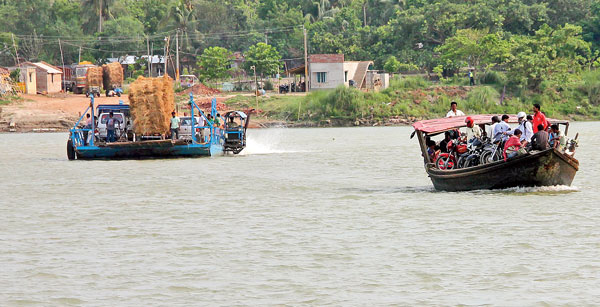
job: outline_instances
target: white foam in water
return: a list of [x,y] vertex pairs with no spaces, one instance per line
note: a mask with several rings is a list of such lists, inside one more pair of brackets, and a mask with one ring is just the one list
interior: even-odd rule
[[284,145],[281,142],[283,135],[283,131],[279,129],[266,129],[259,131],[253,131],[247,135],[247,143],[246,148],[239,154],[244,155],[271,154],[286,153],[301,152],[297,150],[293,150],[283,149]]
[[558,185],[554,186],[531,187],[521,187],[509,188],[501,191],[508,191],[518,193],[524,193],[547,192],[575,192],[580,190],[575,186]]

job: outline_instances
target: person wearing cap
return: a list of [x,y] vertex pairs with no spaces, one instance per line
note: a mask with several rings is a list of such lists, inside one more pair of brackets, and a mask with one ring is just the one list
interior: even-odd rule
[[[525,145],[531,142],[531,138],[534,134],[533,130],[532,125],[526,118],[527,116],[525,112],[519,112],[517,115],[519,124],[520,125],[516,128],[522,132],[520,139],[524,146]],[[512,131],[508,131],[507,133],[508,135],[512,135],[516,130]]]
[[452,117],[461,116],[465,116],[465,114],[461,111],[457,109],[457,102],[453,101],[451,103],[451,111],[450,109],[446,116],[447,117]]
[[175,111],[174,111],[170,114],[172,114],[172,119],[171,117],[170,123],[171,139],[173,140],[177,140],[179,137],[179,132],[180,120],[178,116],[177,118]]
[[466,131],[466,137],[467,141],[468,141],[475,137],[477,138],[481,138],[482,134],[481,129],[479,126],[474,124],[474,120],[470,117],[468,117],[464,120],[467,126],[465,133]]

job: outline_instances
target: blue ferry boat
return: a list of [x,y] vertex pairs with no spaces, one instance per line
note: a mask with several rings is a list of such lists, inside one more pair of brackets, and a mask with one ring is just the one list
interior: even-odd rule
[[[96,120],[91,120],[91,127],[81,127],[81,123],[87,113],[91,110],[91,118],[96,118],[95,114],[101,115],[110,111],[127,113],[122,120],[130,122],[129,115],[129,109],[127,105],[101,105],[95,111],[94,104],[94,98],[92,94],[90,105],[76,123],[70,131],[67,143],[67,156],[69,160],[119,159],[167,158],[208,156],[221,155],[228,152],[236,154],[242,151],[246,145],[246,132],[250,117],[241,111],[228,111],[223,118],[225,120],[224,129],[218,128],[208,124],[201,126],[194,120],[190,120],[190,137],[175,140],[166,139],[162,136],[138,136],[126,130],[120,133],[119,138],[116,142],[106,142],[99,134]],[[203,117],[205,123],[209,123],[208,119],[205,114],[194,101],[193,94],[190,94],[189,102],[191,119]],[[216,106],[216,99],[212,99],[211,114],[214,119],[217,113]]]

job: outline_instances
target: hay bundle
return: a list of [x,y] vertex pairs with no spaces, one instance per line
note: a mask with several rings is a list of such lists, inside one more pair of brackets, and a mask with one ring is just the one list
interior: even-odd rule
[[96,67],[90,67],[87,69],[86,78],[86,85],[88,89],[92,86],[96,86],[101,87],[103,82],[103,78],[102,74],[103,72],[102,67],[94,66]]
[[123,69],[120,63],[116,62],[111,63],[102,65],[103,73],[103,78],[104,88],[106,91],[111,90],[118,87],[121,87],[123,82]]
[[164,134],[169,131],[171,113],[174,109],[174,101],[173,80],[167,76],[156,78],[147,78],[140,76],[137,80],[132,83],[129,89],[129,93],[130,109],[133,120],[134,129],[136,134],[143,135]]

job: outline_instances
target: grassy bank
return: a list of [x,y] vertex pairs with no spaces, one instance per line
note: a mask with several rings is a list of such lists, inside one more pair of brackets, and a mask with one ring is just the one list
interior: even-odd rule
[[[444,116],[449,108],[450,101],[458,102],[459,108],[468,114],[482,114],[499,113],[515,114],[520,111],[531,112],[532,104],[539,103],[546,114],[551,117],[578,120],[600,120],[600,71],[593,71],[584,74],[581,80],[577,80],[562,88],[546,88],[541,92],[533,92],[525,89],[511,88],[501,73],[493,72],[481,75],[476,86],[468,86],[466,80],[456,79],[433,83],[420,78],[393,79],[389,88],[379,92],[362,92],[352,88],[340,87],[333,90],[312,92],[305,96],[279,95],[258,98],[258,108],[263,116],[273,120],[280,120],[289,122],[322,123],[342,125],[384,123],[395,118],[401,118],[410,121]],[[255,97],[238,96],[227,101],[228,106],[240,108],[256,108]],[[501,98],[504,90],[504,99]]]

